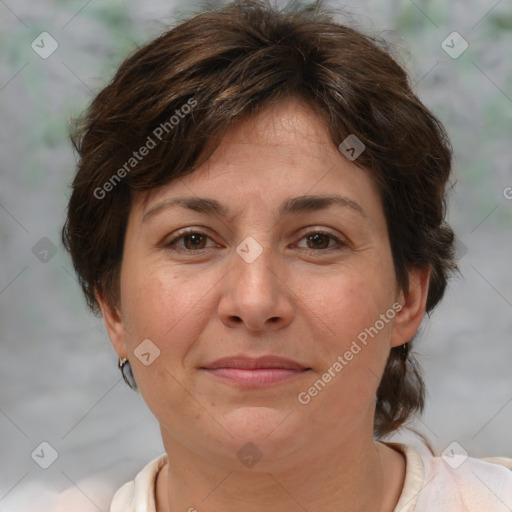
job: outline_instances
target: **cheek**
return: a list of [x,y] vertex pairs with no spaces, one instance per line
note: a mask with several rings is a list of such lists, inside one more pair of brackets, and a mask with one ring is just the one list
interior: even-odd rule
[[176,268],[170,268],[165,264],[148,264],[137,267],[133,264],[127,264],[122,274],[121,281],[123,318],[127,328],[127,344],[131,353],[136,354],[142,341],[148,339],[157,347],[158,357],[149,368],[134,357],[134,373],[137,380],[143,387],[146,380],[148,386],[156,387],[157,379],[163,378],[168,380],[171,374],[179,378],[184,370],[184,361],[196,341],[205,329],[211,317],[207,302],[218,279],[198,271],[201,278],[192,279]]
[[[203,327],[201,317],[198,313],[202,306],[204,315],[204,305],[200,298],[206,293],[201,289],[187,284],[174,272],[165,271],[161,266],[144,265],[137,268],[133,265],[127,264],[121,278],[123,316],[126,326],[126,338],[131,358],[132,370],[140,392],[150,410],[160,419],[166,410],[188,410],[190,403],[186,401],[188,396],[180,382],[184,382],[183,369],[183,361]],[[143,346],[150,355],[150,362],[137,358]],[[143,340],[150,340],[152,344],[148,344],[142,345]]]
[[[310,311],[309,316],[318,318],[317,326],[324,331],[327,338],[331,339],[337,350],[341,349],[355,339],[362,332],[374,325],[381,315],[391,308],[394,299],[393,290],[393,279],[389,278],[390,270],[379,264],[373,266],[369,263],[362,268],[354,266],[344,268],[337,272],[319,279],[311,279],[306,289],[301,294],[301,302],[306,304],[305,312]],[[381,327],[379,322],[379,330],[384,335],[389,333],[390,322]]]
[[308,287],[308,296],[303,298],[307,303],[310,318],[317,318],[317,349],[321,354],[322,367],[319,371],[321,380],[328,382],[322,394],[324,400],[331,401],[332,406],[344,414],[349,410],[356,412],[374,406],[373,398],[376,393],[388,355],[392,324],[395,312],[392,308],[394,296],[392,292],[393,281],[386,282],[384,270],[377,264],[372,272],[371,266],[366,266],[364,273],[353,268],[330,278],[327,287],[318,286]]
[[169,268],[162,264],[156,265],[150,263],[137,267],[133,265],[126,265],[126,272],[122,277],[121,283],[123,312],[127,323],[133,327],[133,332],[148,337],[154,336],[156,342],[164,344],[168,342],[168,337],[178,339],[172,332],[177,329],[183,329],[182,325],[187,324],[194,315],[196,309],[201,307],[201,298],[205,293],[202,289],[207,287],[207,280],[196,280],[192,283],[181,277],[179,271]]

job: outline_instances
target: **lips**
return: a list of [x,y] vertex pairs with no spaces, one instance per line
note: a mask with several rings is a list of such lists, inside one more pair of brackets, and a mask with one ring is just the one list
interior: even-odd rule
[[244,356],[237,356],[219,359],[201,368],[222,381],[234,385],[251,388],[261,387],[279,384],[299,376],[311,369],[297,362],[276,356],[264,356],[257,358],[252,358]]
[[247,370],[268,369],[283,369],[297,371],[301,371],[309,369],[297,362],[276,356],[264,356],[257,358],[252,358],[244,356],[236,356],[234,357],[228,357],[217,360],[203,367],[203,368],[208,369],[230,368]]

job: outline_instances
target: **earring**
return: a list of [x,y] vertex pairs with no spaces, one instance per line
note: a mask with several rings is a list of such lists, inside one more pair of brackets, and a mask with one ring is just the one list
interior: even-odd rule
[[130,363],[127,358],[119,358],[118,365],[122,375],[123,379],[128,386],[133,390],[137,390],[137,386],[131,369]]
[[406,361],[408,354],[409,351],[409,347],[408,343],[404,343],[402,347],[402,351],[400,355],[400,357],[402,361]]

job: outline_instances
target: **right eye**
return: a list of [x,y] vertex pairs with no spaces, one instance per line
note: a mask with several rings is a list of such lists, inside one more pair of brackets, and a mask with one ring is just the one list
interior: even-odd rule
[[[177,234],[165,247],[171,250],[176,250],[188,252],[197,252],[210,248],[204,246],[206,240],[211,238],[208,235],[202,232],[193,230],[188,230]],[[182,241],[184,245],[179,245]]]

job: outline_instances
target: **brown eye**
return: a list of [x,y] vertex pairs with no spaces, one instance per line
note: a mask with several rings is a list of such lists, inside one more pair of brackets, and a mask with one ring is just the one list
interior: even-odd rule
[[173,250],[180,251],[188,251],[192,252],[196,251],[200,251],[208,248],[206,245],[207,241],[210,237],[204,233],[195,231],[189,231],[179,234],[173,239],[167,244],[166,243],[166,248]]
[[[324,232],[315,232],[310,233],[306,235],[300,240],[306,240],[306,247],[298,246],[302,248],[316,253],[329,252],[332,250],[337,250],[345,248],[347,244],[337,237],[332,234]],[[331,244],[331,241],[335,243]]]
[[194,249],[203,249],[207,237],[202,234],[194,233],[196,234],[189,234],[182,236],[185,248],[193,250]]
[[322,233],[316,233],[305,237],[310,245],[307,247],[314,249],[326,249],[329,245],[329,240],[330,236]]

